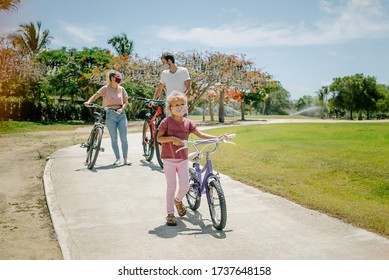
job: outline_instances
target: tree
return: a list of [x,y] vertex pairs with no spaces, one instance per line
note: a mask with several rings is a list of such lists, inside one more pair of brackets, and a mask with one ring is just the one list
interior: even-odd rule
[[17,9],[20,4],[21,0],[0,0],[0,10],[9,10],[9,11],[13,10],[17,10]]
[[379,113],[377,114],[377,118],[379,119],[383,118],[382,119],[389,117],[389,85],[383,84],[378,84],[377,87],[378,90],[383,97],[384,95],[384,98],[379,100],[377,103],[377,109]]
[[[273,87],[268,85],[278,84],[267,74],[255,69],[252,61],[246,59],[244,54],[237,55],[233,54],[231,55],[218,52],[208,52],[187,51],[175,53],[175,60],[177,65],[186,67],[191,75],[192,86],[192,90],[188,98],[188,111],[191,112],[199,101],[209,104],[209,94],[218,99],[219,103],[219,121],[223,123],[224,119],[223,109],[226,100],[224,95],[226,90],[236,90],[242,93],[246,93],[255,90],[262,92]],[[112,69],[119,69],[125,79],[141,86],[149,88],[154,91],[159,82],[161,68],[159,59],[142,58],[136,55],[129,57],[113,57]],[[257,93],[258,96],[263,93]]]
[[377,105],[380,101],[385,99],[385,94],[380,90],[375,77],[369,76],[362,79],[362,90],[360,94],[359,103],[357,107],[359,110],[359,114],[358,119],[361,120],[362,118],[362,111],[366,112],[366,119],[370,119],[372,113],[377,111],[378,107]]
[[327,110],[328,96],[330,92],[330,87],[328,86],[324,86],[318,91],[317,92],[317,97],[319,102],[322,107],[321,114],[321,118],[324,118],[324,110]]
[[353,117],[353,112],[355,108],[355,103],[353,99],[353,93],[351,83],[352,85],[352,81],[351,77],[336,77],[338,78],[334,78],[333,82],[330,86],[330,89],[333,95],[333,96],[330,100],[331,105],[335,108],[349,111],[350,113],[350,118],[352,121]]
[[268,115],[283,115],[287,114],[287,109],[291,108],[290,107],[290,94],[284,88],[280,86],[275,90],[271,92],[265,100],[266,105],[263,114]]
[[134,44],[133,40],[129,40],[126,34],[125,33],[121,33],[123,34],[117,35],[108,40],[108,44],[112,45],[114,49],[115,49],[119,56],[128,56],[132,55],[134,48]]
[[295,108],[298,112],[299,111],[309,108],[309,107],[314,106],[315,101],[313,97],[312,96],[304,95],[303,97],[299,98],[295,104]]
[[105,83],[105,74],[107,70],[111,68],[113,57],[107,50],[95,47],[93,48],[85,48],[81,50],[63,48],[59,50],[48,50],[41,53],[36,59],[46,66],[46,73],[44,81],[42,83],[42,90],[48,95],[57,95],[61,97],[65,96],[69,97],[73,100],[77,98],[88,99],[99,87]]
[[330,86],[333,96],[329,101],[332,107],[338,109],[350,111],[350,119],[353,120],[353,112],[359,112],[358,118],[362,120],[362,113],[365,112],[368,119],[372,113],[377,111],[378,107],[377,104],[382,103],[381,100],[385,99],[385,95],[380,91],[376,82],[376,78],[370,76],[366,77],[362,74],[354,74],[356,75],[335,78]]
[[39,63],[27,60],[23,54],[15,50],[12,46],[12,44],[9,39],[0,36],[0,96],[11,96],[26,97],[29,92],[30,92],[29,87],[31,84],[36,83],[40,80],[42,73]]
[[39,20],[36,25],[32,22],[25,24],[20,24],[19,26],[20,28],[15,32],[9,35],[10,38],[14,46],[18,49],[23,53],[33,58],[41,52],[45,48],[49,45],[52,38],[54,38],[50,34],[48,30],[41,31],[41,23]]
[[202,99],[203,95],[208,94],[210,90],[217,95],[219,99],[219,122],[224,122],[224,107],[226,100],[226,93],[230,92],[239,92],[241,107],[241,111],[243,112],[242,119],[244,119],[245,103],[244,99],[252,92],[261,90],[269,84],[270,76],[262,71],[255,69],[253,61],[246,59],[246,54],[227,54],[219,52],[207,52],[203,53],[197,52],[182,53],[178,56],[178,60],[187,67],[191,75],[192,85],[192,91],[189,97],[189,112],[192,110],[197,102]]

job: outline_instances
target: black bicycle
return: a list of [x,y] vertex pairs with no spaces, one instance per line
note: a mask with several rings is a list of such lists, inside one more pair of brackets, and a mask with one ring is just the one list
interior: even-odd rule
[[104,131],[103,116],[104,112],[104,108],[96,104],[84,105],[89,108],[95,108],[96,110],[93,115],[95,119],[95,122],[88,139],[87,142],[81,144],[81,148],[87,148],[85,165],[86,165],[88,169],[92,169],[96,162],[98,155],[100,151],[104,152],[104,148],[101,145],[103,135]]

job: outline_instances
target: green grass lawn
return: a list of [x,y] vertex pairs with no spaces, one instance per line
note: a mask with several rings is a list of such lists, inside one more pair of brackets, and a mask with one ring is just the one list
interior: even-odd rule
[[62,122],[52,123],[37,122],[19,121],[0,121],[0,135],[5,134],[23,132],[31,132],[44,130],[45,131],[68,130],[75,129],[77,125],[81,125],[85,122],[77,121]]
[[288,199],[310,208],[315,209],[353,224],[389,237],[389,123],[357,123],[305,124],[279,124],[232,127],[206,131],[216,135],[224,133],[236,133],[237,137],[233,140],[237,145],[223,145],[218,153],[214,155],[214,168],[221,172],[247,184]]

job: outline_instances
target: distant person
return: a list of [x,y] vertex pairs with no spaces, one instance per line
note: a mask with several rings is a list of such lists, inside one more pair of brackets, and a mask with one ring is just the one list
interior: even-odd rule
[[[185,93],[174,92],[169,95],[167,102],[167,108],[172,115],[162,120],[158,132],[157,141],[162,143],[162,149],[161,156],[163,162],[167,188],[166,193],[166,205],[167,213],[166,222],[168,226],[177,226],[175,215],[174,206],[175,205],[179,216],[183,216],[187,213],[182,201],[189,189],[188,160],[188,150],[184,149],[176,153],[176,150],[184,145],[183,140],[187,140],[191,132],[202,139],[216,138],[214,136],[204,133],[198,130],[195,123],[191,120],[184,117],[187,105]],[[176,187],[177,183],[176,176],[178,176],[178,184],[179,188],[176,196]]]
[[109,131],[112,148],[116,158],[113,165],[117,166],[122,164],[121,161],[118,144],[118,131],[120,136],[124,165],[131,165],[131,163],[128,159],[128,152],[127,131],[128,123],[125,109],[128,105],[128,95],[125,89],[120,84],[122,80],[121,74],[116,71],[112,70],[107,73],[107,84],[100,88],[89,100],[84,103],[84,105],[89,105],[102,96],[103,102],[103,107],[107,107],[106,114],[106,125]]
[[160,79],[160,84],[158,85],[154,95],[154,99],[160,98],[161,93],[166,85],[166,101],[170,95],[173,91],[177,91],[183,93],[188,96],[191,90],[191,81],[190,76],[188,70],[184,67],[180,67],[176,66],[175,61],[174,54],[167,52],[161,56],[162,66],[164,70],[162,71]]

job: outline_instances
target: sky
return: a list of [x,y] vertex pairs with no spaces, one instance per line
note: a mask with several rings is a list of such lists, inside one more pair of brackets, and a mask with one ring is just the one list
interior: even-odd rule
[[106,0],[23,0],[17,11],[0,11],[0,36],[18,29],[19,24],[41,21],[43,29],[48,29],[53,38],[48,48],[57,49],[64,46],[68,48],[99,47],[113,50],[106,41],[116,35],[126,33],[128,38],[134,41],[134,51],[143,57],[158,59],[163,51],[186,51],[190,50],[222,52],[230,54],[246,54],[248,59],[252,60],[258,68],[271,74],[290,94],[292,99],[296,100],[305,95],[316,96],[316,92],[323,86],[330,85],[335,77],[341,77],[362,73],[366,76],[374,76],[378,83],[389,84],[389,0],[257,0],[116,0],[111,2]]

